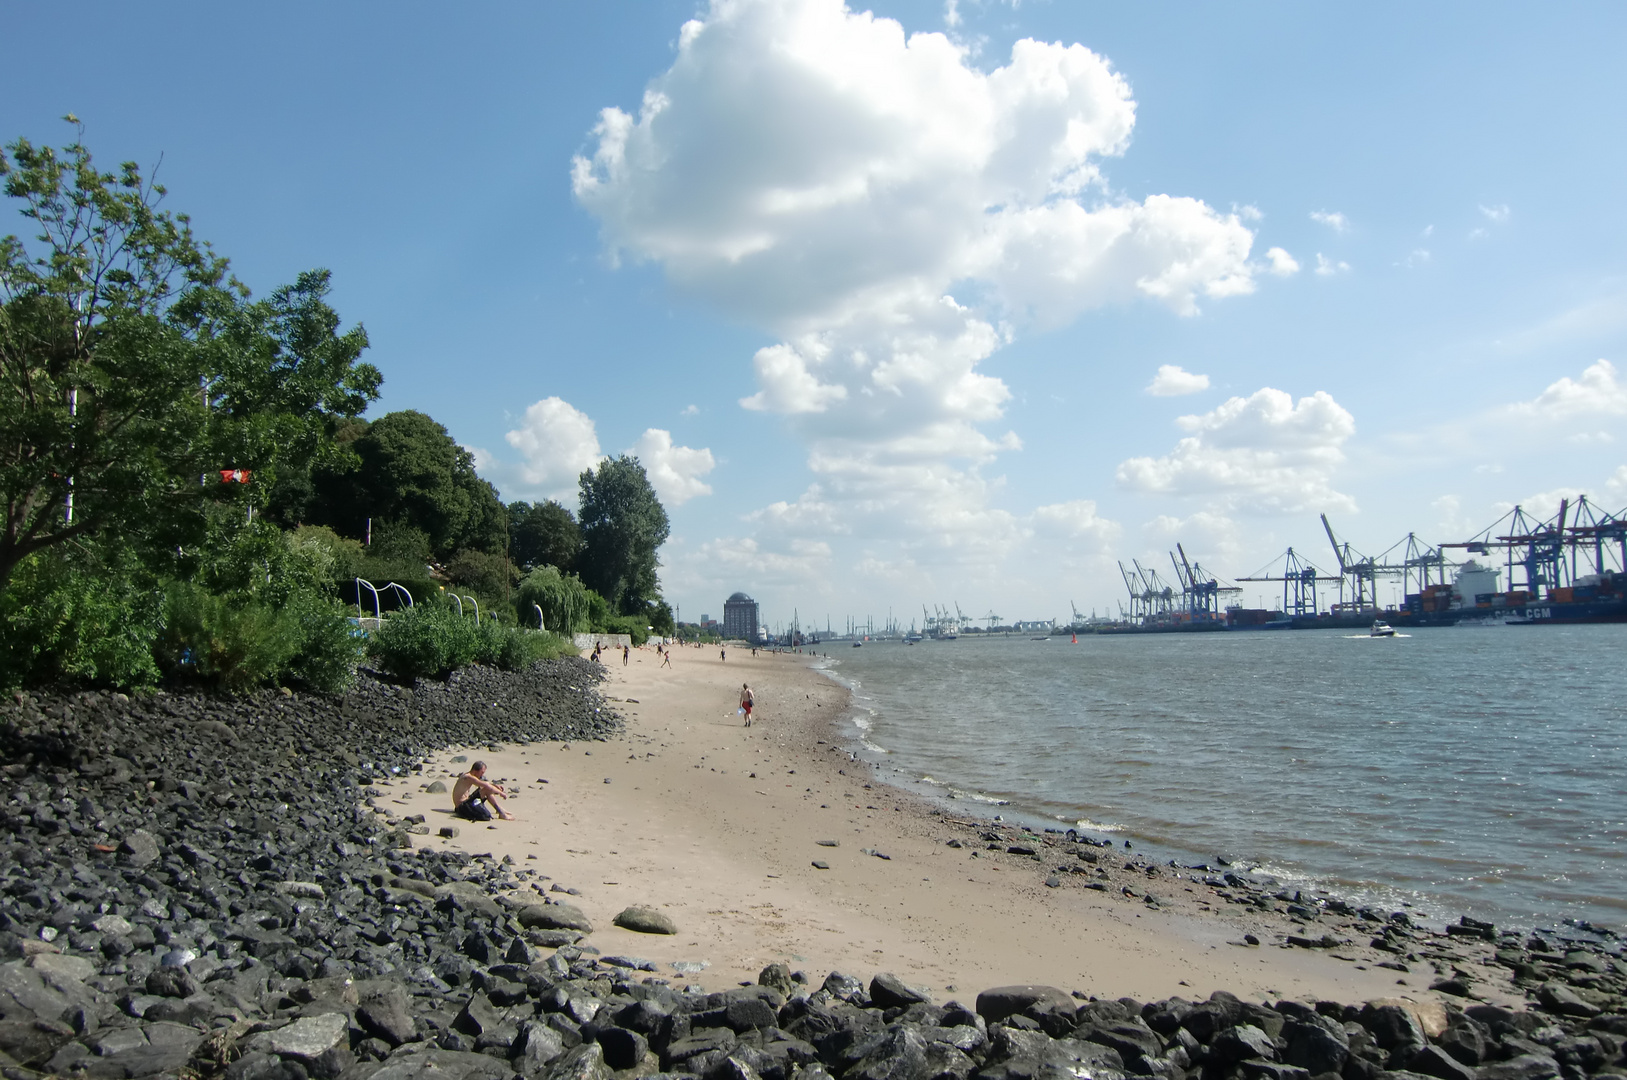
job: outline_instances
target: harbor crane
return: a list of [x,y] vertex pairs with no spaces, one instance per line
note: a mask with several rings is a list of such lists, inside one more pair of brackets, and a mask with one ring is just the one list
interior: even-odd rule
[[[1378,568],[1375,559],[1356,552],[1347,541],[1342,542],[1335,534],[1325,512],[1320,518],[1340,569],[1339,589],[1340,601],[1333,607],[1335,612],[1364,613],[1378,609],[1377,582]],[[1349,584],[1351,597],[1349,601],[1345,600],[1347,580]]]
[[[1289,547],[1284,554],[1251,575],[1237,578],[1238,582],[1280,582],[1283,586],[1282,612],[1288,616],[1315,616],[1318,612],[1316,589],[1318,578],[1325,579],[1332,576],[1320,570]],[[1283,568],[1281,575],[1274,575],[1269,572],[1280,560]]]

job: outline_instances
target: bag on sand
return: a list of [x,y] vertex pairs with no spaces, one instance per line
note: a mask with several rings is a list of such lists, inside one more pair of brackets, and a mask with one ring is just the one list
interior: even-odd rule
[[493,819],[492,809],[483,797],[475,794],[458,806],[456,812],[457,816],[476,822],[487,822]]

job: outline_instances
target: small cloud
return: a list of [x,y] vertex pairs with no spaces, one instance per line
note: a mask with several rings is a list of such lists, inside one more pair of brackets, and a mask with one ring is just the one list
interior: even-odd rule
[[1509,219],[1511,211],[1507,204],[1501,204],[1494,206],[1489,206],[1481,204],[1479,208],[1480,213],[1490,221],[1496,224],[1503,224]]
[[677,506],[697,496],[712,494],[712,488],[700,478],[715,468],[715,459],[709,449],[677,446],[673,442],[669,431],[652,428],[646,430],[630,450],[645,468],[648,479],[662,501],[669,506]]
[[1426,239],[1432,236],[1434,229],[1433,223],[1425,227],[1420,234],[1422,238]]
[[1488,230],[1483,227],[1477,227],[1468,232],[1468,239],[1472,241],[1486,238],[1490,235]]
[[1238,205],[1234,204],[1233,208],[1235,213],[1243,220],[1253,222],[1261,221],[1265,216],[1259,208],[1251,204]]
[[1432,257],[1429,249],[1417,248],[1398,264],[1404,267],[1412,268],[1429,263]]
[[1284,249],[1280,247],[1272,247],[1265,253],[1269,264],[1268,271],[1277,276],[1290,276],[1298,272],[1301,268],[1299,263]]
[[958,28],[964,20],[958,9],[958,0],[945,0],[943,20],[946,27],[953,29]]
[[1146,388],[1146,392],[1154,396],[1166,397],[1187,395],[1207,390],[1210,386],[1210,380],[1207,375],[1187,372],[1179,366],[1166,364],[1159,367],[1154,379]]
[[1340,260],[1330,260],[1321,253],[1316,253],[1317,265],[1314,272],[1320,276],[1330,276],[1350,270],[1350,266],[1347,262]]
[[693,416],[698,415],[700,411],[697,405],[693,404],[689,404],[681,411],[680,415],[685,416]]
[[1348,231],[1350,227],[1349,220],[1339,211],[1312,211],[1309,216],[1313,221],[1331,228],[1337,233],[1342,234]]

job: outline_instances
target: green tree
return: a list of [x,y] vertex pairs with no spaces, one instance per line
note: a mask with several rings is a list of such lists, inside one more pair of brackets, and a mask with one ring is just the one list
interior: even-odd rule
[[[158,209],[166,192],[127,161],[114,173],[97,170],[74,117],[78,137],[60,152],[19,139],[0,152],[4,189],[35,232],[29,242],[12,235],[0,240],[0,399],[0,588],[24,558],[68,542],[116,529],[122,544],[166,553],[202,539],[204,504],[223,499],[246,500],[281,467],[319,456],[333,418],[358,414],[376,396],[381,377],[373,366],[356,362],[368,342],[360,326],[342,334],[326,299],[328,274],[316,270],[257,304],[229,274],[227,261],[194,237],[187,216]],[[198,483],[216,469],[248,469],[251,486]]]
[[616,614],[645,617],[651,604],[660,601],[657,552],[670,533],[669,520],[637,458],[622,454],[580,474],[580,519],[584,546],[578,561],[584,582],[607,600]]
[[510,526],[510,554],[516,564],[526,569],[546,565],[558,567],[562,572],[573,568],[583,545],[580,528],[570,511],[556,501],[549,500],[533,505],[520,501],[509,504]]
[[376,533],[382,523],[421,531],[428,539],[431,554],[442,561],[465,549],[501,554],[506,545],[507,515],[494,488],[476,474],[472,455],[456,443],[444,427],[422,412],[407,410],[389,413],[372,423],[351,445],[355,455],[349,467],[314,470],[312,506],[320,509],[320,524],[328,524],[343,535],[364,537],[368,518],[373,519]]

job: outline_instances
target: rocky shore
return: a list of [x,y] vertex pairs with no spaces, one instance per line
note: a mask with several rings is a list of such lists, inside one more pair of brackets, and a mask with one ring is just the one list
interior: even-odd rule
[[[1091,1000],[1055,987],[1004,987],[945,1002],[884,972],[868,981],[768,965],[753,985],[708,994],[634,956],[600,955],[585,916],[547,886],[546,866],[410,845],[430,825],[378,809],[381,781],[414,777],[426,755],[446,747],[607,738],[622,722],[599,692],[600,668],[570,659],[512,675],[472,668],[445,684],[401,686],[365,677],[344,700],[271,693],[240,700],[176,692],[135,699],[109,694],[21,695],[0,705],[0,1072],[9,1077],[230,1076],[233,1080],[547,1077],[551,1080],[609,1080],[665,1073],[731,1080],[1116,1080],[1127,1075],[1183,1080],[1408,1080],[1566,1080],[1627,1073],[1627,971],[1617,941],[1605,934],[1517,935],[1465,919],[1445,934],[1416,928],[1404,915],[1354,909],[1329,896],[1287,895],[1228,867],[1162,867],[1089,838],[944,819],[944,843],[1074,884],[1084,881],[1149,907],[1174,890],[1271,916],[1290,931],[1260,947],[1368,950],[1443,997],[1358,1003],[1242,1000],[1221,992],[1201,1001]],[[1532,999],[1527,1010],[1477,1000],[1478,973],[1496,968]],[[656,934],[671,929],[658,913],[627,909],[619,925]]]

